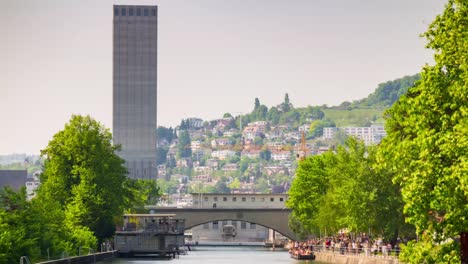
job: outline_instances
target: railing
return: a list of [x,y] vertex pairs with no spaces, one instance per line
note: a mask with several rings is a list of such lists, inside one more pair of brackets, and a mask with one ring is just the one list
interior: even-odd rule
[[366,257],[387,258],[398,258],[400,252],[400,248],[394,248],[390,249],[386,246],[374,247],[354,247],[356,248],[351,247],[347,247],[335,245],[335,247],[330,246],[318,245],[312,245],[312,250],[315,252],[322,252],[331,254]]
[[20,258],[20,264],[31,264],[31,263],[28,257],[27,256],[23,256],[21,257]]

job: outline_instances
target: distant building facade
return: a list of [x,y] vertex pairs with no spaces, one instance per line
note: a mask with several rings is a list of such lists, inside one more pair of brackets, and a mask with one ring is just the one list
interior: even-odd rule
[[340,128],[334,127],[327,127],[323,128],[323,138],[328,139],[332,139],[338,131],[343,131],[346,135],[355,137],[363,141],[367,145],[372,145],[380,143],[382,139],[386,136],[386,132],[382,124],[374,124],[369,127],[344,127]]
[[155,179],[157,175],[156,162],[156,139],[157,117],[157,6],[142,6],[114,5],[113,10],[113,136],[114,144],[119,144],[122,148],[119,154],[125,160],[129,178]]
[[274,208],[278,209],[285,208],[285,203],[288,197],[288,194],[272,194],[250,193],[227,194],[205,193],[192,193],[193,208],[244,208]]

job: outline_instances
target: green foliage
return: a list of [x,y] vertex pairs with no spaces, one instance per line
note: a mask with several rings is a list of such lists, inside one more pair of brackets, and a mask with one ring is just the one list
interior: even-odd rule
[[177,147],[177,157],[180,158],[189,158],[192,156],[191,149],[191,140],[189,134],[187,130],[181,130],[179,134],[179,141]]
[[267,114],[267,120],[270,121],[273,125],[277,125],[279,123],[280,117],[280,112],[279,112],[277,107],[274,107],[270,108]]
[[27,202],[25,188],[16,193],[7,188],[0,191],[0,263],[17,263],[20,257],[26,255],[34,262],[45,259],[48,254],[53,258],[58,258],[65,250],[70,256],[77,255],[79,247],[95,249],[98,241],[113,235],[115,222],[121,215],[125,207],[132,207],[155,199],[160,194],[154,182],[138,180],[127,180],[122,160],[114,153],[118,148],[112,145],[110,132],[99,123],[88,116],[73,116],[63,130],[56,134],[42,153],[45,157],[45,166],[36,198]]
[[134,208],[137,207],[142,207],[145,205],[155,205],[158,201],[162,193],[158,183],[154,180],[134,179],[128,179],[125,183],[125,189],[131,193],[129,196],[130,200],[128,203],[130,205]]
[[26,192],[24,186],[19,193],[13,192],[10,188],[6,187],[0,191],[0,263],[16,263],[19,261],[20,257],[25,255],[30,256],[34,259],[38,258],[40,254],[37,249],[36,244],[36,236],[40,235],[33,229],[38,225],[34,223],[35,217],[30,211],[31,207],[29,203],[26,200]]
[[228,186],[227,186],[225,182],[221,181],[218,181],[215,185],[216,193],[225,193],[229,194],[231,191]]
[[240,184],[240,180],[237,178],[236,178],[227,186],[231,189],[239,189],[241,185]]
[[168,148],[158,147],[157,149],[157,153],[156,157],[157,157],[156,163],[157,165],[164,164],[167,162],[167,154],[169,149]]
[[173,131],[172,127],[168,128],[162,126],[158,126],[157,131],[157,138],[159,141],[164,140],[165,140],[170,143],[174,138],[174,129]]
[[261,178],[259,179],[258,179],[255,185],[255,190],[256,192],[265,193],[270,193],[270,189],[271,190],[267,180],[265,178]]
[[87,116],[73,116],[63,130],[57,133],[42,152],[42,155],[47,156],[43,175],[41,177],[41,185],[38,192],[38,198],[47,201],[57,200],[66,212],[66,220],[77,226],[88,227],[100,240],[112,235],[114,231],[114,216],[120,215],[124,207],[126,192],[123,186],[126,179],[126,170],[123,165],[124,161],[114,153],[118,147],[112,146],[112,134],[98,122]]
[[316,120],[312,122],[310,127],[309,134],[310,137],[315,138],[323,136],[323,128],[326,127],[336,127],[335,123],[332,120],[328,119],[325,119],[321,120]]
[[281,108],[282,112],[289,112],[293,107],[291,103],[290,102],[288,93],[286,93],[284,98],[284,102],[281,104]]
[[337,127],[354,126],[363,126],[367,125],[369,121],[383,122],[383,114],[385,110],[384,108],[366,109],[362,109],[358,108],[349,110],[345,110],[335,109],[330,108],[328,109],[322,109],[325,114],[325,118],[333,121]]
[[171,194],[176,192],[177,187],[179,183],[177,180],[172,180],[168,181],[163,179],[157,179],[157,185],[161,191],[162,193]]
[[[443,13],[436,18],[424,35],[429,41],[428,47],[435,51],[435,66],[424,66],[421,75],[421,80],[387,112],[387,136],[382,144],[381,161],[385,166],[392,168],[396,175],[394,181],[401,186],[405,205],[404,207],[408,222],[415,225],[419,235],[427,234],[425,243],[435,248],[442,242],[468,231],[468,186],[467,182],[468,168],[468,97],[468,30],[468,5],[466,1],[449,0]],[[454,252],[455,243],[443,244],[442,250],[437,250],[433,259],[446,259],[448,252]],[[416,256],[425,250],[427,245],[422,245],[407,253]],[[449,246],[453,250],[445,250]]]
[[288,225],[291,231],[292,231],[297,235],[299,239],[304,240],[311,234],[304,228],[304,227],[301,221],[300,221],[296,218],[294,214],[291,214],[288,220]]
[[268,149],[264,149],[266,150],[261,150],[260,154],[258,155],[260,155],[260,159],[268,161],[271,159],[271,151]]
[[402,245],[402,252],[400,256],[400,261],[407,263],[425,263],[429,264],[442,263],[460,263],[460,259],[459,244],[453,240],[449,240],[439,244],[434,244],[430,240],[426,238],[418,242],[411,241],[406,245]]
[[354,232],[366,232],[370,230],[375,234],[383,236],[389,239],[395,239],[408,228],[404,223],[402,212],[402,204],[398,186],[392,185],[392,176],[384,171],[375,169],[375,149],[365,147],[363,143],[358,141],[353,138],[349,138],[345,145],[337,148],[336,153],[328,152],[321,155],[308,157],[304,161],[300,162],[291,188],[289,192],[288,206],[293,209],[294,217],[310,232],[318,234],[318,230],[326,228],[328,231],[335,232],[345,227]]
[[360,101],[356,102],[351,106],[354,108],[387,108],[391,106],[403,95],[407,92],[409,88],[413,86],[420,78],[420,74],[414,74],[416,75],[407,76],[394,80],[379,84],[375,91],[366,98]]

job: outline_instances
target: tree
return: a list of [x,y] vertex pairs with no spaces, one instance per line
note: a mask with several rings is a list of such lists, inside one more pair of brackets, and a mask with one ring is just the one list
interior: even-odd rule
[[290,102],[288,93],[285,94],[283,105],[282,103],[281,108],[283,112],[287,112],[291,110],[292,106],[292,104]]
[[231,190],[234,189],[240,189],[241,186],[240,181],[238,178],[235,178],[228,186]]
[[260,158],[264,160],[269,161],[271,158],[271,151],[268,149],[264,149],[266,150],[261,150],[259,156],[260,154]]
[[162,126],[158,126],[157,131],[157,137],[158,141],[160,141],[164,139],[168,141],[170,143],[174,137],[174,133],[172,127],[168,128]]
[[336,125],[332,120],[328,119],[325,119],[321,120],[316,120],[312,122],[310,128],[309,132],[310,136],[314,138],[323,136],[323,128],[326,127],[336,127]]
[[258,98],[255,98],[254,110],[257,110],[259,108],[260,104],[260,102]]
[[164,164],[167,162],[167,154],[169,150],[168,148],[159,147],[157,148],[156,163],[157,165]]
[[[424,66],[421,75],[421,79],[386,112],[388,136],[382,142],[381,159],[383,166],[391,167],[396,175],[394,181],[401,186],[405,204],[404,208],[408,222],[415,225],[422,241],[404,249],[403,260],[410,263],[417,263],[424,257],[427,263],[443,262],[448,263],[468,263],[468,192],[467,178],[468,172],[468,118],[467,102],[468,86],[468,29],[468,1],[449,0],[443,13],[437,16],[424,35],[428,41],[427,47],[435,51],[435,66]],[[458,255],[460,244],[452,239],[460,236],[462,250],[461,260]]]
[[229,187],[227,187],[226,183],[222,181],[218,181],[215,185],[216,191],[216,193],[230,193],[230,191]]
[[383,170],[374,169],[375,161],[375,148],[367,148],[363,143],[353,138],[349,138],[344,146],[338,146],[336,153],[330,152],[316,156],[311,156],[300,162],[292,186],[289,191],[290,195],[287,204],[293,211],[294,217],[302,223],[303,227],[312,233],[317,233],[324,229],[333,232],[346,228],[353,232],[366,232],[370,230],[375,234],[395,241],[400,235],[405,234],[408,227],[404,224],[401,196],[398,186],[392,185],[392,175]]
[[0,263],[17,263],[20,257],[26,255],[35,258],[40,255],[37,251],[36,239],[37,233],[31,233],[31,226],[28,224],[34,224],[32,217],[34,215],[30,215],[31,206],[26,200],[26,192],[24,186],[18,194],[8,187],[3,188],[5,189],[0,189]]
[[187,130],[181,130],[179,134],[179,140],[177,148],[177,157],[180,158],[189,158],[192,156],[191,149],[191,140],[189,134]]
[[125,198],[128,193],[124,187],[124,183],[126,179],[126,171],[123,160],[115,154],[119,147],[112,145],[112,134],[98,122],[88,116],[73,115],[71,119],[64,129],[56,134],[41,154],[46,157],[44,172],[41,177],[41,185],[38,191],[38,199],[42,200],[45,204],[57,202],[65,212],[65,224],[70,228],[89,228],[99,240],[112,236],[115,226],[114,217],[121,214],[125,205]]

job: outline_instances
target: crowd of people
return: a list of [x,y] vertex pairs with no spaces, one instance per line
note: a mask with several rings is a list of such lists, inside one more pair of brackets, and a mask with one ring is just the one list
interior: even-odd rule
[[288,250],[291,255],[312,255],[314,250],[314,248],[313,244],[309,243],[309,241],[303,242],[294,241],[290,241],[288,245]]
[[365,233],[353,236],[343,233],[330,237],[311,239],[303,242],[291,241],[288,246],[291,254],[295,252],[300,253],[326,251],[334,253],[354,255],[364,254],[366,256],[377,256],[377,255],[385,257],[392,255],[398,256],[400,250],[398,242],[394,244],[379,238],[374,240],[370,239]]

